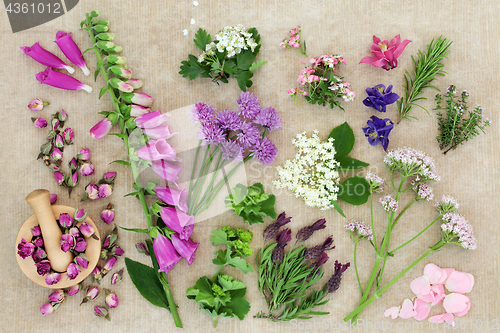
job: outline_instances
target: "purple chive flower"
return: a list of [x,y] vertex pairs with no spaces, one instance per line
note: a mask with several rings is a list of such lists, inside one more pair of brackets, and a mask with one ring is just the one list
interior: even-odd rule
[[85,187],[85,197],[91,199],[91,200],[95,200],[99,198],[99,189],[97,185],[90,183]]
[[244,154],[243,148],[239,143],[233,140],[228,140],[230,141],[224,141],[220,146],[220,150],[225,161],[231,161],[235,160],[237,162],[241,162],[243,159],[243,152]]
[[291,239],[291,230],[288,228],[284,228],[286,229],[281,230],[276,237],[276,240],[277,244],[273,250],[272,255],[272,260],[277,264],[281,263],[283,261],[284,255],[284,248]]
[[74,251],[79,252],[81,252],[80,253],[85,251],[87,247],[87,243],[85,239],[81,237],[80,237],[75,240],[75,242]]
[[75,70],[71,67],[67,65],[59,58],[53,54],[40,46],[41,45],[37,42],[30,47],[26,46],[21,47],[21,50],[28,56],[32,58],[43,65],[54,68],[60,69],[64,69],[70,73],[71,75]]
[[252,146],[261,136],[261,135],[258,129],[253,123],[249,122],[243,121],[241,125],[239,133],[237,134],[237,138],[243,147],[244,148],[248,148]]
[[70,129],[69,127],[63,131],[62,136],[64,140],[65,144],[70,145],[74,144],[73,143],[74,137],[74,132],[71,127]]
[[63,234],[61,237],[60,242],[60,246],[62,251],[65,252],[69,251],[70,249],[74,247],[75,240],[74,237],[69,234]]
[[178,162],[182,160],[176,156],[176,148],[171,147],[164,138],[159,140],[149,140],[147,144],[136,151],[136,155],[140,158],[144,160],[151,161],[162,159],[167,161]]
[[81,271],[78,266],[74,263],[70,263],[67,268],[67,278],[70,280],[74,280],[78,275]]
[[187,204],[187,189],[180,190],[169,187],[163,186],[155,186],[154,190],[159,199],[166,203],[170,205],[179,207],[183,212],[187,213],[188,209]]
[[272,164],[276,158],[278,151],[277,147],[273,143],[273,142],[266,137],[260,138],[256,140],[255,144],[249,149],[252,153],[254,159],[258,159],[261,164],[268,165]]
[[37,271],[38,275],[44,276],[45,275],[49,273],[50,273],[51,268],[50,265],[50,261],[48,260],[42,260],[35,264],[36,266]]
[[223,130],[217,124],[213,122],[204,125],[199,133],[199,139],[203,140],[205,145],[215,144],[216,145],[221,143],[225,141],[226,139],[226,135],[225,135]]
[[22,238],[20,243],[18,245],[18,255],[22,257],[21,258],[25,259],[29,257],[33,254],[35,250],[35,246],[32,243],[28,242],[23,238]]
[[394,103],[400,98],[397,94],[392,92],[393,85],[389,85],[386,90],[386,88],[382,83],[371,88],[367,88],[366,92],[368,96],[362,101],[365,106],[373,108],[380,112],[386,112],[386,106]]
[[106,305],[110,308],[115,308],[119,305],[119,301],[117,296],[114,292],[110,292],[106,291],[107,295],[105,299],[105,301]]
[[178,184],[178,177],[180,172],[182,168],[182,166],[176,166],[164,160],[156,160],[158,161],[153,161],[151,166],[154,173],[156,174],[163,179],[169,181],[173,182],[176,186],[180,186]]
[[109,184],[103,183],[105,184],[100,184],[98,188],[98,197],[99,199],[108,197],[112,194],[113,186],[110,184]]
[[110,130],[112,126],[112,125],[111,121],[106,118],[104,118],[90,129],[90,135],[95,139],[100,139],[107,135],[107,134]]
[[37,263],[47,258],[47,255],[44,249],[40,248],[36,249],[32,255],[32,257],[35,263]]
[[97,306],[95,306],[94,309],[94,314],[99,317],[103,317],[107,319],[107,320],[111,320],[110,319],[107,309],[103,307]]
[[47,102],[43,102],[41,99],[37,98],[33,100],[28,104],[28,108],[32,111],[40,111],[44,108],[43,107],[48,105],[51,104]]
[[180,239],[185,240],[189,239],[193,230],[194,222],[194,216],[190,216],[183,212],[173,207],[161,207],[160,215],[165,225],[179,234]]
[[81,288],[81,285],[79,284],[72,286],[68,288],[66,292],[67,292],[68,296],[72,296],[78,294]]
[[177,252],[179,254],[183,257],[188,261],[188,265],[192,264],[195,258],[195,254],[199,245],[200,244],[195,242],[190,239],[184,240],[180,239],[179,234],[176,233],[171,235],[171,238],[172,244]]
[[76,265],[77,264],[84,269],[87,269],[88,267],[89,262],[85,254],[81,253],[75,258]]
[[85,149],[80,149],[77,155],[78,160],[83,161],[87,161],[89,160],[91,155],[90,154],[90,150],[87,148],[83,148]]
[[151,112],[152,111],[148,108],[142,107],[143,106],[132,104],[134,105],[130,105],[130,116],[133,117],[138,117],[147,113]]
[[389,142],[389,135],[394,126],[392,121],[389,118],[381,119],[375,116],[371,116],[371,120],[367,120],[367,127],[363,128],[363,131],[369,142],[372,146],[376,146],[380,142],[386,152]]
[[113,206],[112,204],[108,204],[108,206],[103,210],[101,212],[100,216],[101,220],[107,224],[109,224],[114,221],[115,217],[115,214],[113,210]]
[[49,197],[50,197],[50,201],[51,205],[55,203],[57,200],[57,194],[50,194]]
[[38,226],[34,226],[31,230],[31,232],[34,237],[41,236],[41,230],[39,226],[37,225]]
[[285,212],[279,214],[276,221],[265,229],[263,235],[265,240],[273,239],[278,233],[280,228],[290,222],[291,222],[291,217],[287,218]]
[[35,246],[39,248],[41,248],[44,244],[43,238],[41,237],[37,237],[32,241]]
[[83,221],[86,217],[87,216],[87,212],[83,209],[79,209],[81,210],[75,210],[73,217],[75,221],[79,222]]
[[191,117],[194,122],[199,122],[202,126],[215,120],[215,109],[210,105],[206,103],[200,102],[195,104]]
[[296,235],[296,239],[299,241],[305,241],[310,238],[315,231],[320,230],[326,228],[326,221],[325,219],[321,219],[308,226],[307,226],[299,230]]
[[69,228],[73,226],[74,220],[68,213],[61,213],[58,220],[61,227],[65,228]]
[[153,240],[153,249],[159,265],[159,269],[158,272],[163,272],[167,274],[179,260],[183,259],[176,251],[170,240],[165,236],[158,232],[158,236]]
[[334,273],[331,277],[326,284],[329,293],[335,292],[340,286],[342,275],[347,269],[350,265],[350,263],[347,263],[343,265],[336,260],[334,267],[335,265]]
[[61,289],[56,289],[55,291],[51,293],[48,297],[51,302],[57,303],[61,303],[64,299],[64,291]]
[[166,119],[171,116],[168,114],[163,114],[159,111],[161,110],[156,110],[156,111],[148,113],[146,113],[143,115],[134,119],[134,121],[138,127],[144,129],[148,128],[149,129],[155,128],[159,126],[164,123]]
[[64,181],[65,177],[63,173],[61,172],[58,171],[54,172],[54,177],[56,181],[59,184],[57,185],[62,185],[62,184]]
[[253,119],[258,115],[261,109],[258,98],[252,94],[248,92],[243,92],[238,99],[237,102],[239,104],[238,113],[244,117],[248,118]]
[[71,36],[71,32],[67,33],[63,31],[58,31],[56,34],[56,41],[54,41],[69,60],[75,65],[81,68],[85,76],[90,75],[90,72],[85,63],[82,53],[76,44],[73,40]]
[[54,71],[51,67],[47,67],[45,71],[36,74],[36,79],[42,84],[46,84],[58,88],[68,90],[79,90],[83,89],[89,93],[92,92],[92,87],[85,84],[72,77],[65,74]]
[[122,279],[122,274],[123,270],[121,270],[117,273],[113,273],[113,274],[111,278],[111,284],[114,285],[115,285],[121,282],[123,278]]
[[128,104],[135,104],[140,105],[144,107],[149,107],[151,106],[153,102],[153,98],[150,96],[146,94],[142,93],[123,93],[122,96],[124,102]]
[[82,163],[80,167],[80,174],[83,176],[89,176],[93,174],[94,174],[94,166],[89,162],[84,162],[86,163]]
[[51,314],[55,310],[51,303],[49,303],[51,302],[43,304],[40,308],[40,312],[43,314],[41,315],[47,315]]
[[254,123],[259,124],[271,131],[278,129],[282,126],[282,122],[278,113],[273,107],[267,107],[263,109],[262,109],[259,114],[255,117],[254,122]]
[[46,284],[48,285],[52,285],[56,284],[61,280],[61,276],[59,273],[55,272],[52,273],[47,275],[45,279]]
[[38,117],[40,118],[32,118],[32,122],[33,121],[36,128],[43,128],[47,127],[48,123],[46,119],[44,118]]
[[238,115],[235,111],[225,110],[222,111],[217,113],[215,120],[215,121],[220,127],[223,131],[228,131],[226,132],[239,130],[242,122],[241,118]]
[[113,268],[117,261],[117,258],[113,256],[106,261],[106,262],[103,267],[103,274],[105,274]]

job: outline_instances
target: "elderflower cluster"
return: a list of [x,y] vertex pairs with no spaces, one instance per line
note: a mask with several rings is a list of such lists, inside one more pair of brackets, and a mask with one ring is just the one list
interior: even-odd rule
[[442,217],[443,223],[441,226],[445,237],[447,241],[453,243],[453,242],[457,243],[463,247],[463,248],[472,250],[476,249],[476,242],[475,237],[473,233],[472,227],[464,217],[456,213],[452,213],[448,212]]
[[423,153],[411,148],[401,148],[389,152],[384,159],[384,163],[391,173],[397,170],[399,170],[404,177],[416,176],[423,181],[430,180],[438,181],[440,178],[437,173],[434,161]]
[[356,238],[366,238],[371,241],[373,241],[373,233],[372,229],[362,222],[353,222],[345,225],[346,230],[351,234],[351,237]]
[[214,56],[216,51],[220,53],[227,52],[227,57],[230,58],[238,54],[243,50],[249,49],[250,48],[253,53],[258,44],[254,39],[252,33],[247,32],[245,27],[239,23],[236,27],[226,26],[224,29],[215,35],[215,41],[212,42],[206,45],[205,51],[198,58],[198,62],[200,63],[204,61],[206,56]]
[[305,132],[298,134],[296,139],[292,139],[292,144],[299,148],[294,160],[287,160],[282,167],[276,167],[279,175],[279,180],[272,181],[276,188],[287,188],[293,192],[295,196],[303,199],[308,206],[314,207],[318,207],[322,210],[326,210],[334,207],[332,202],[337,200],[337,194],[339,190],[339,175],[337,170],[339,163],[334,159],[335,151],[333,143],[334,138],[329,138],[327,142],[321,142],[318,136],[317,129],[309,139]]

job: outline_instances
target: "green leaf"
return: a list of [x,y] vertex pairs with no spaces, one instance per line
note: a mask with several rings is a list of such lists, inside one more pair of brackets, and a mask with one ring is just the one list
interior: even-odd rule
[[236,257],[232,258],[226,263],[231,266],[239,269],[245,274],[247,274],[249,272],[253,272],[254,270],[251,264],[248,264],[245,259],[244,259],[240,257]]
[[117,163],[123,165],[131,167],[129,166],[131,166],[129,162],[122,160],[116,160],[111,162],[110,161],[110,165],[112,163]]
[[93,47],[91,47],[87,49],[81,54],[84,54],[89,51],[93,50]]
[[261,39],[259,32],[258,34],[258,30],[254,27],[253,27],[249,29],[248,28],[248,32],[252,34],[254,36],[252,36],[257,44],[260,42],[260,37]]
[[229,242],[230,243],[232,247],[232,242],[228,241],[227,235],[224,231],[220,229],[215,229],[217,230],[213,230],[212,233],[215,236],[210,237],[210,241],[212,241],[212,245],[214,246],[223,245],[221,244],[228,245]]
[[161,283],[158,278],[155,269],[143,264],[127,258],[125,258],[126,267],[132,281],[142,296],[151,303],[156,306],[165,308],[170,311],[167,299]]
[[228,250],[222,251],[224,250],[219,250],[215,252],[216,256],[217,257],[213,259],[212,262],[215,265],[222,266],[227,264],[227,258]]
[[101,97],[105,94],[108,89],[108,87],[106,86],[102,88],[101,89],[99,94],[99,98],[97,99],[101,99]]
[[353,158],[348,157],[344,157],[337,160],[340,164],[340,166],[338,170],[343,171],[355,170],[368,166],[369,164]]
[[194,40],[194,44],[204,52],[206,49],[206,45],[210,43],[211,41],[211,36],[204,30],[200,28],[196,33],[195,36]]
[[354,145],[355,139],[353,131],[351,127],[345,121],[344,123],[334,128],[329,135],[328,138],[332,138],[336,141],[333,142],[336,152],[335,159],[338,160],[347,156],[351,151]]
[[126,134],[120,133],[110,133],[107,135],[113,135],[118,137],[122,139],[126,136]]
[[230,310],[238,319],[243,320],[246,314],[249,312],[250,308],[250,303],[244,298],[234,298],[228,303],[223,307],[219,311],[222,312]]
[[336,210],[341,216],[345,218],[346,217],[337,201],[333,201],[331,202]]
[[340,184],[340,188],[338,198],[348,203],[355,205],[361,205],[367,202],[369,195],[369,185],[363,177],[356,176],[354,177],[350,177]]
[[263,65],[267,63],[267,61],[260,60],[256,62],[253,62],[249,68],[250,71],[254,71]]
[[204,276],[204,277],[199,278],[195,284],[194,289],[198,290],[197,291],[195,299],[196,302],[205,304],[213,307],[215,302],[215,299],[213,295],[212,290],[211,284],[208,278],[209,277]]
[[192,55],[188,55],[189,59],[188,61],[182,61],[181,64],[179,73],[180,75],[181,73],[182,77],[188,77],[191,79],[189,80],[194,80],[200,73],[202,69],[201,68],[198,62],[196,57]]
[[256,57],[256,54],[252,53],[249,49],[244,51],[237,54],[236,59],[237,67],[243,70],[249,70],[252,64]]
[[244,92],[246,92],[246,88],[252,86],[252,82],[250,79],[253,75],[253,73],[249,71],[243,71],[238,75],[236,77],[239,88]]
[[130,231],[138,233],[146,233],[146,234],[148,233],[148,229],[132,228],[128,228],[122,227],[120,226],[121,229],[128,231]]
[[97,68],[94,73],[94,79],[96,83],[97,78],[98,74],[99,76],[100,70],[101,69]]
[[218,281],[221,287],[222,287],[226,290],[234,290],[245,289],[246,285],[241,281],[233,279],[233,278],[223,274],[218,276]]

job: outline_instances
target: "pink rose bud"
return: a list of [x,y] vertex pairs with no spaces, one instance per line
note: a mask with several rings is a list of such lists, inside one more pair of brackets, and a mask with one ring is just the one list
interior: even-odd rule
[[[61,123],[58,118],[52,118],[51,121],[51,125],[53,130],[56,130],[59,126],[60,128]],[[55,138],[55,133],[54,136]]]
[[63,31],[58,31],[56,34],[56,41],[54,41],[65,55],[72,63],[81,68],[85,76],[89,76],[90,72],[85,63],[82,53],[76,44],[73,40],[71,36],[71,32],[67,33]]
[[63,132],[62,136],[64,140],[64,141],[67,145],[71,145],[73,144],[74,136],[74,132],[71,128],[67,127]]
[[85,251],[87,247],[87,243],[85,239],[81,237],[79,238],[77,238],[75,242],[74,251],[79,252],[83,252]]
[[133,87],[134,89],[138,89],[142,87],[143,85],[143,83],[141,79],[129,79],[126,81],[124,81]]
[[75,239],[82,236],[81,235],[81,234],[78,228],[79,227],[73,227],[69,229],[69,234],[73,236]]
[[63,252],[66,252],[73,248],[75,243],[75,240],[73,236],[69,234],[64,234],[61,236],[60,243],[60,247]]
[[61,213],[59,217],[59,223],[61,227],[66,228],[70,228],[73,224],[74,223],[74,219],[67,213]]
[[85,149],[80,149],[77,155],[77,159],[81,161],[88,161],[90,158],[90,150],[87,148],[83,148]]
[[108,172],[104,174],[102,181],[108,184],[109,184],[113,183],[117,173],[115,172]]
[[114,207],[110,202],[106,208],[107,209],[102,210],[100,215],[101,219],[101,220],[107,224],[109,224],[114,221],[115,217],[114,211],[113,209]]
[[94,314],[99,317],[103,317],[107,319],[107,320],[111,320],[110,319],[107,309],[103,307],[95,306],[94,309]]
[[39,226],[37,226],[39,225],[35,226],[31,229],[32,235],[36,237],[41,235],[41,230]]
[[47,127],[48,122],[47,121],[45,118],[40,118],[42,117],[36,118],[33,117],[32,120],[34,123],[36,128],[43,128]]
[[43,245],[44,244],[43,239],[42,237],[38,237],[33,240],[33,243],[36,247],[41,248]]
[[68,164],[69,167],[71,171],[75,171],[78,167],[78,163],[75,157],[73,157]]
[[86,222],[82,223],[79,228],[81,233],[86,237],[91,237],[95,232],[94,227],[90,224]]
[[48,105],[51,104],[47,102],[43,102],[41,99],[37,98],[33,100],[28,104],[28,108],[32,111],[40,111],[44,108],[43,107]]
[[30,47],[24,46],[20,49],[28,56],[32,58],[36,61],[46,66],[59,69],[64,69],[70,73],[71,75],[75,70],[71,67],[67,65],[60,59],[56,56],[39,45],[38,41]]
[[61,280],[61,276],[59,273],[55,272],[52,273],[47,275],[45,279],[46,284],[48,285],[52,285],[56,284]]
[[109,308],[115,308],[119,305],[119,301],[117,295],[113,292],[106,290],[106,294],[107,294],[105,301]]
[[135,246],[138,252],[143,254],[150,255],[148,249],[145,244],[141,243],[136,243]]
[[111,253],[106,249],[102,249],[100,255],[100,257],[99,258],[103,260],[107,259],[108,258],[108,254]]
[[105,118],[92,127],[90,131],[90,135],[95,139],[100,139],[104,137],[110,130],[112,126],[112,125],[111,121],[106,118]]
[[85,191],[84,198],[82,198],[82,201],[87,199],[95,200],[99,198],[98,186],[94,184],[90,183],[85,187]]
[[54,148],[52,152],[51,157],[53,160],[58,161],[62,159],[63,155],[62,151],[58,148]]
[[54,146],[58,148],[62,148],[64,146],[64,142],[63,137],[59,134],[58,133],[55,137],[54,142]]
[[78,172],[74,171],[71,176],[68,180],[67,183],[68,183],[67,185],[71,187],[75,187],[78,183]]
[[42,84],[46,84],[60,89],[69,90],[84,90],[88,92],[88,93],[92,92],[92,87],[85,84],[72,77],[65,74],[54,71],[51,67],[47,67],[45,71],[36,74],[36,79]]
[[82,300],[81,305],[91,300],[94,300],[99,294],[99,288],[96,286],[89,286],[86,291],[86,295]]
[[64,300],[65,296],[64,295],[64,291],[61,289],[57,289],[48,296],[49,300],[54,303],[60,303]]
[[122,273],[123,275],[123,269],[122,269],[118,272],[113,274],[111,278],[111,284],[114,285],[118,284],[119,283],[123,280]]
[[49,197],[50,197],[50,201],[51,205],[55,203],[57,200],[57,194],[50,194]]
[[133,104],[129,106],[131,107],[130,115],[132,117],[138,117],[147,113],[151,112],[152,111],[148,108],[143,107],[138,105]]
[[107,234],[103,242],[103,248],[107,249],[111,249],[111,247],[115,246],[118,238],[118,236],[115,232],[116,229],[113,229],[113,231]]
[[104,198],[109,197],[112,193],[112,189],[113,189],[112,185],[108,184],[100,184],[98,190],[98,197],[100,198]]
[[49,273],[50,273],[51,268],[50,265],[50,261],[48,260],[42,260],[35,264],[36,266],[38,275],[43,276]]
[[33,254],[35,250],[35,246],[31,243],[27,242],[23,237],[18,245],[18,255],[22,257],[21,258],[25,259],[29,257]]
[[146,107],[150,107],[153,103],[153,98],[150,96],[146,94],[142,93],[126,93],[122,94],[123,101],[128,104],[137,104]]
[[63,173],[61,172],[58,171],[54,172],[54,177],[56,181],[59,184],[57,185],[62,185],[62,184],[64,181],[65,177]]
[[[131,85],[123,81],[118,78],[111,78],[108,82],[110,86],[123,92],[129,93],[133,91],[134,89]],[[122,69],[125,70],[127,69]]]
[[32,257],[35,263],[37,263],[47,258],[47,255],[44,249],[40,248],[39,248],[33,253]]
[[94,166],[89,162],[85,162],[80,165],[80,174],[83,176],[89,176],[93,174],[94,174]]
[[96,282],[100,284],[101,278],[102,280],[102,275],[101,268],[98,266],[97,266],[93,269],[92,274],[92,282]]
[[48,315],[54,312],[54,308],[51,303],[44,303],[40,308],[41,313],[44,315]]
[[86,257],[84,253],[80,253],[75,259],[75,263],[84,269],[87,269],[88,267],[89,262],[87,257]]
[[103,267],[103,273],[105,274],[113,268],[117,261],[117,258],[113,256],[114,257],[110,257],[106,262]]
[[58,119],[62,122],[63,122],[67,121],[69,117],[65,111],[65,110],[62,109],[58,114]]
[[111,249],[111,253],[116,256],[120,256],[124,254],[124,250],[118,246],[116,246]]
[[79,209],[81,210],[76,210],[73,216],[73,217],[77,222],[81,222],[82,221],[86,218],[87,214],[87,212],[83,209]]
[[72,296],[77,294],[80,291],[81,285],[79,284],[72,286],[68,288],[66,292],[67,292],[68,296]]
[[44,144],[40,147],[40,151],[42,155],[49,155],[53,148],[53,143],[50,141]]
[[74,263],[70,263],[67,268],[67,278],[70,280],[74,280],[78,275],[81,271],[78,266]]

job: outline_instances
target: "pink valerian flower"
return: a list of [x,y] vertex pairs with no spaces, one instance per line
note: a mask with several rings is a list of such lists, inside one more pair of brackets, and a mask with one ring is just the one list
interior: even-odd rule
[[106,118],[104,118],[90,129],[90,135],[95,139],[100,139],[104,137],[111,129],[112,125],[111,121]]
[[75,70],[71,67],[67,65],[59,58],[53,54],[40,46],[41,45],[37,42],[30,47],[24,46],[20,49],[28,56],[32,58],[43,65],[54,68],[60,69],[64,69],[70,73],[71,75]]
[[392,172],[399,170],[403,176],[408,176],[415,175],[419,177],[420,181],[433,180],[437,181],[441,179],[437,173],[434,161],[423,153],[414,149],[408,148],[398,148],[400,149],[393,150],[388,153],[384,159],[384,163],[391,173]]
[[71,32],[67,33],[63,31],[58,31],[56,34],[56,41],[54,41],[65,55],[72,63],[81,68],[84,73],[84,75],[89,76],[90,72],[85,63],[82,53],[76,44],[73,40],[71,36]]
[[185,240],[189,239],[193,230],[194,222],[194,216],[187,215],[187,214],[173,207],[161,207],[160,214],[163,221],[166,225],[168,227],[179,234],[180,239]]
[[36,128],[43,128],[47,127],[48,123],[46,119],[44,118],[38,117],[40,118],[32,118],[32,120]]
[[387,212],[393,212],[397,211],[398,207],[398,203],[393,197],[389,195],[384,197],[379,200],[380,203]]
[[353,222],[345,225],[346,230],[350,233],[353,238],[359,239],[366,238],[371,241],[373,241],[373,232],[371,228],[362,222]]
[[188,213],[187,200],[187,189],[180,190],[169,187],[163,186],[155,186],[154,190],[159,199],[166,203],[166,204],[179,207],[184,213]]
[[199,245],[200,244],[195,242],[190,239],[184,240],[179,237],[179,234],[175,233],[171,235],[171,240],[172,244],[177,252],[188,261],[188,265],[192,264],[195,258],[195,254]]
[[381,67],[388,71],[389,70],[397,67],[397,59],[411,41],[409,40],[400,41],[400,35],[396,35],[391,41],[385,40],[381,41],[379,37],[373,36],[373,43],[370,48],[371,52],[376,56],[372,57],[368,56],[363,58],[359,63],[366,63],[376,67]]
[[21,258],[25,259],[29,257],[35,252],[35,248],[34,244],[31,243],[26,241],[23,237],[18,245],[18,255],[22,257]]
[[46,84],[58,88],[68,90],[84,90],[88,92],[88,93],[92,92],[92,87],[89,86],[65,74],[54,71],[51,67],[47,67],[45,71],[36,74],[36,79],[42,84]]
[[307,94],[308,93],[298,88],[292,88],[288,90],[287,93],[289,96],[293,97],[297,95],[301,95],[306,96]]
[[412,189],[416,192],[417,196],[416,200],[419,201],[424,200],[429,201],[433,199],[434,197],[433,191],[431,187],[424,183],[420,183],[422,184],[415,185]]
[[158,262],[159,268],[158,272],[163,272],[167,274],[173,267],[176,263],[182,259],[182,258],[176,251],[170,240],[165,236],[160,233],[158,233],[157,237],[153,239],[153,246],[154,252]]
[[453,198],[449,196],[442,196],[441,200],[436,203],[435,206],[438,211],[443,214],[445,214],[449,212],[452,212],[457,210],[459,206],[458,202]]
[[169,145],[165,139],[161,139],[159,140],[149,140],[147,144],[136,151],[136,155],[140,158],[144,160],[151,161],[160,160],[160,159],[173,162],[179,162],[182,160],[176,156],[176,149]]
[[[286,48],[292,49],[305,56],[307,56],[305,42],[303,44],[300,35],[301,31],[301,30],[300,26],[290,30],[290,39],[288,40],[285,39],[282,43],[278,44],[284,49],[288,49]],[[299,51],[298,51],[294,49],[299,49]]]
[[41,99],[37,98],[30,101],[30,103],[28,105],[28,109],[32,111],[40,111],[42,110],[44,106],[46,106],[50,104],[49,102],[43,102]]
[[376,192],[379,193],[383,191],[383,187],[384,179],[374,174],[374,173],[369,172],[365,175],[365,179],[368,183],[372,192]]
[[476,242],[475,237],[473,233],[472,227],[464,217],[456,213],[447,212],[442,218],[443,222],[441,225],[441,228],[443,232],[443,239],[449,242],[453,242],[457,243],[466,249],[475,250],[476,248]]

